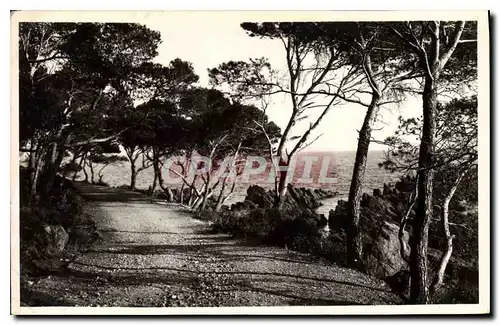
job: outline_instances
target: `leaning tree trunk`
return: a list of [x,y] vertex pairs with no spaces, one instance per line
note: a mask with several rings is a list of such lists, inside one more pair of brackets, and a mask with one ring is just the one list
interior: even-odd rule
[[174,197],[172,190],[168,187],[164,185],[164,181],[162,173],[163,171],[163,166],[160,161],[158,157],[154,157],[154,161],[153,163],[155,171],[157,175],[158,183],[160,187],[163,191],[167,197],[167,202],[172,202]]
[[43,181],[45,182],[45,190],[44,192],[45,196],[49,196],[55,184],[55,180],[64,156],[65,149],[64,148],[64,142],[62,142],[54,145],[52,149],[52,153],[48,157],[50,162],[47,166],[46,173]]
[[[72,177],[72,181],[75,181],[77,177],[79,171],[82,167],[84,160],[85,162],[86,153],[83,153],[83,154],[78,165],[78,166],[75,171]],[[84,170],[84,165],[83,168]]]
[[233,181],[233,185],[230,192],[228,196],[224,197],[224,193],[227,183],[228,177],[225,177],[222,184],[219,196],[218,196],[214,211],[220,211],[220,210],[222,206],[225,201],[234,190],[235,185],[238,174],[236,164],[236,160],[238,157],[242,142],[240,142],[235,152],[233,157],[234,161],[232,164],[232,172],[234,172],[234,175],[232,175]]
[[208,201],[209,195],[210,195],[212,191],[211,191],[209,186],[211,178],[210,172],[208,172],[207,175],[205,189],[203,193],[202,204],[201,202],[200,209],[201,211],[206,209],[206,208]]
[[95,180],[95,175],[93,166],[93,162],[89,160],[88,165],[90,169],[91,175],[91,183],[94,184]]
[[450,190],[444,200],[442,206],[442,217],[441,221],[443,230],[445,234],[447,242],[446,249],[443,253],[438,270],[438,271],[431,287],[431,295],[437,292],[443,282],[445,272],[453,251],[453,241],[454,237],[451,233],[449,227],[449,205],[462,178],[466,172],[465,170],[458,176]]
[[64,130],[66,126],[63,123],[59,128],[54,138],[54,142],[52,143],[46,158],[48,160],[45,165],[46,169],[44,177],[45,186],[44,191],[44,195],[48,196],[53,188],[55,179],[64,155],[65,150],[64,146],[66,142],[67,137],[63,135]]
[[439,267],[431,288],[430,294],[432,295],[438,291],[443,282],[445,271],[452,254],[453,248],[453,242],[454,236],[452,236],[449,229],[448,218],[449,210],[448,212],[449,206],[449,201],[443,202],[442,221],[442,225],[446,238],[446,248],[442,255]]
[[86,169],[87,163],[86,159],[85,161],[84,159],[83,170],[85,178],[84,180],[87,184],[89,181],[89,176]]
[[214,210],[216,211],[220,211],[221,208],[223,203],[224,193],[226,187],[227,181],[227,176],[223,181],[219,195],[217,199],[216,205]]
[[[184,179],[183,180],[182,184],[179,190],[178,201],[180,204],[184,204],[184,190],[186,183]],[[181,168],[181,174],[184,175],[185,175],[185,168],[184,164],[179,164],[179,165]]]
[[367,110],[363,124],[359,134],[358,144],[352,178],[350,188],[347,208],[347,212],[350,217],[350,225],[348,231],[347,251],[349,263],[353,266],[357,266],[361,263],[362,249],[362,245],[361,234],[359,230],[360,217],[361,213],[361,203],[363,186],[364,182],[367,159],[371,136],[372,128],[375,122],[379,109],[378,103],[380,99],[379,95],[374,93],[370,104]]
[[179,193],[179,202],[180,204],[184,204],[184,194],[185,184],[184,181],[180,188]]
[[419,156],[418,173],[418,191],[416,215],[413,222],[412,233],[410,244],[411,249],[410,258],[411,288],[410,297],[410,302],[417,304],[427,304],[429,299],[428,288],[427,259],[428,237],[429,224],[432,217],[433,208],[432,199],[433,178],[434,174],[433,167],[433,153],[435,133],[435,113],[437,105],[437,91],[434,79],[426,76],[423,95],[423,124]]
[[[74,166],[76,163],[77,158],[78,160],[78,153],[80,152],[76,151],[73,155],[73,156],[69,165],[72,166]],[[66,168],[63,172],[63,177],[66,178],[70,172]]]
[[233,181],[233,183],[229,192],[226,196],[223,197],[220,203],[221,204],[216,207],[216,211],[220,211],[220,208],[221,210],[223,204],[229,199],[234,192],[234,191],[236,184],[237,180],[236,177]]
[[193,191],[194,194],[196,194],[196,196],[193,195],[193,199],[189,206],[193,209],[196,210],[198,210],[203,202],[204,197],[205,185],[204,183],[200,191],[196,192]]
[[406,225],[408,224],[409,218],[415,206],[417,200],[418,194],[418,176],[415,181],[415,185],[414,189],[410,195],[408,199],[408,208],[405,214],[402,216],[399,227],[398,235],[400,247],[400,255],[402,259],[409,263],[409,259],[408,258],[410,250],[407,243],[404,238]]
[[195,183],[198,175],[195,174],[191,183],[190,188],[189,196],[188,201],[188,206],[192,207],[194,203],[196,198],[195,197]]
[[[194,172],[193,176],[191,181],[189,185],[186,181],[186,185],[189,187],[188,196],[186,199],[187,203],[187,207],[188,206],[192,208],[198,195],[197,192],[195,185],[196,187],[196,182],[199,176],[198,173]],[[193,161],[191,160],[193,155],[193,152],[191,152],[190,155],[188,168],[193,168]]]

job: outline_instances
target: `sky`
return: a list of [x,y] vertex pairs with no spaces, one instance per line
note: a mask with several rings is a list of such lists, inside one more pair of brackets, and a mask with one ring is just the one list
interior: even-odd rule
[[[174,20],[166,19],[161,20],[155,19],[145,23],[150,29],[160,31],[162,40],[158,50],[159,54],[154,61],[168,66],[170,61],[176,58],[191,62],[200,79],[199,83],[203,86],[208,86],[208,74],[207,69],[215,67],[221,63],[233,60],[241,60],[245,61],[251,58],[267,57],[274,69],[281,70],[285,68],[285,52],[281,41],[249,37],[239,25],[239,21],[228,19],[218,19],[217,15],[211,15],[203,17],[193,15]],[[307,149],[310,150],[321,150],[344,151],[356,150],[358,135],[358,131],[361,127],[366,111],[365,107],[355,104],[347,104],[332,108],[311,137],[311,140],[321,133],[323,135]],[[386,137],[392,135],[397,126],[397,119],[399,115],[410,116],[419,116],[421,109],[421,101],[417,98],[409,98],[398,107],[394,106],[382,108],[372,136],[378,140],[382,140]],[[284,130],[291,113],[291,108],[282,95],[274,97],[272,103],[267,110],[268,117]],[[292,135],[300,135],[308,126],[310,121],[304,120],[292,130]],[[385,146],[372,142],[370,150],[383,150]],[[314,113],[309,116],[314,119]]]

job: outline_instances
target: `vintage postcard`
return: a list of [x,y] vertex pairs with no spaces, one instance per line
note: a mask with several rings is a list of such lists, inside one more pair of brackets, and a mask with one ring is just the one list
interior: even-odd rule
[[142,11],[18,11],[11,14],[12,119],[11,312],[16,315],[98,314],[173,315],[219,314],[276,315],[490,314],[490,95],[489,20],[488,11],[302,11]]

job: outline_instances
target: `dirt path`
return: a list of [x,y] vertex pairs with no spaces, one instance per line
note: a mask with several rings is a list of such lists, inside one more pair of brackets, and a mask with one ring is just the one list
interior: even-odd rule
[[306,255],[274,247],[253,246],[226,236],[206,233],[207,225],[174,207],[154,203],[138,194],[123,190],[79,184],[79,189],[95,209],[97,226],[104,240],[70,264],[65,274],[41,278],[32,288],[32,301],[50,302],[55,305],[102,306],[246,306],[388,304],[402,303],[400,298],[391,292],[384,282],[355,271],[339,267]]

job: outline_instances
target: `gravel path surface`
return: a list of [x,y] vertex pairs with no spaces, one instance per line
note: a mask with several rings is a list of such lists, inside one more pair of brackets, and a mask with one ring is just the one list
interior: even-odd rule
[[234,239],[226,235],[207,233],[207,224],[195,219],[174,205],[157,204],[139,194],[119,189],[79,184],[79,189],[93,208],[98,228],[104,239],[68,266],[67,273],[40,278],[32,287],[32,302],[42,304],[81,306],[249,306],[316,305],[393,304],[402,304],[401,299],[390,291],[389,287],[382,281],[353,270],[343,268],[310,256],[276,247],[256,246]]

